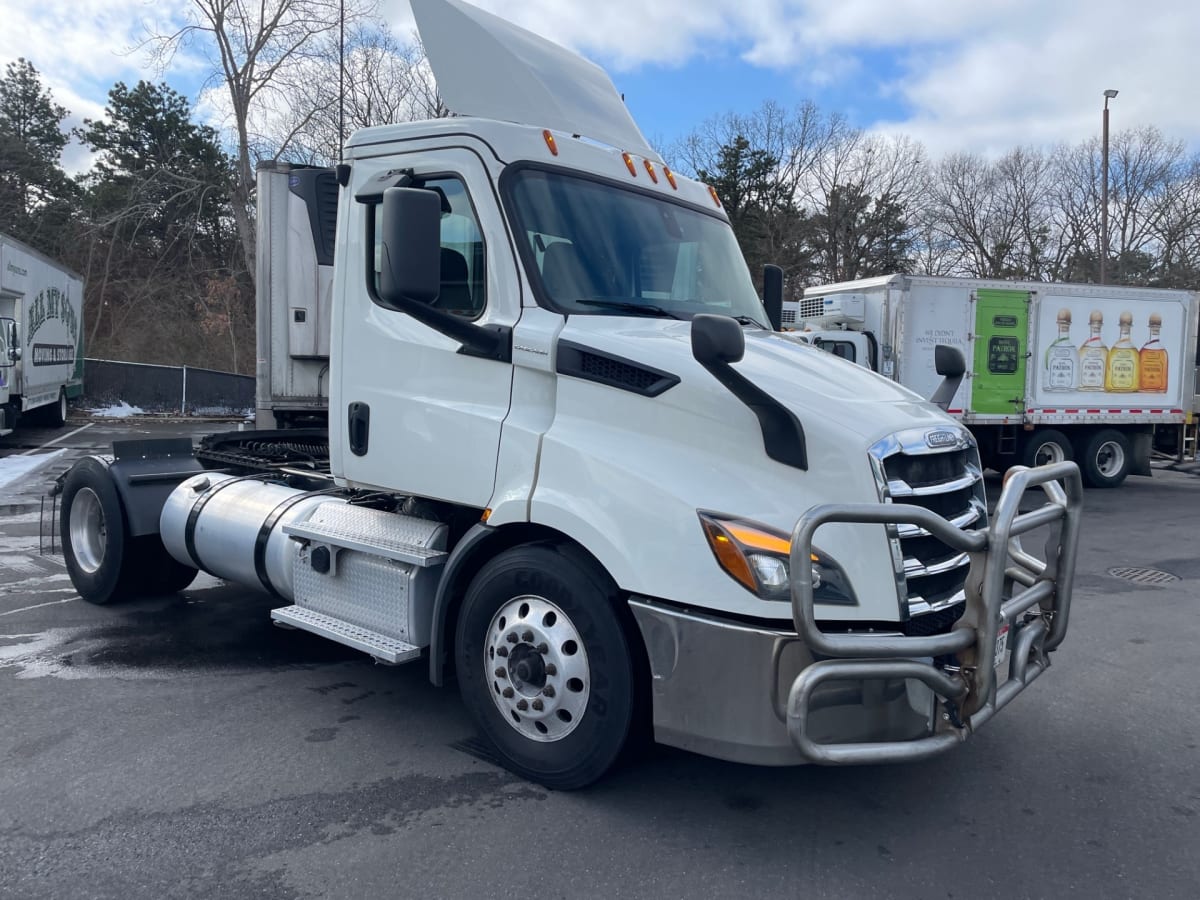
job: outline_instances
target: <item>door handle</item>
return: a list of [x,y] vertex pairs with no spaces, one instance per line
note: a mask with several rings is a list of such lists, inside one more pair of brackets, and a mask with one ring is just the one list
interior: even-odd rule
[[347,419],[349,446],[352,453],[357,456],[363,456],[367,454],[369,443],[369,429],[370,411],[368,403],[353,402],[348,405],[348,414]]

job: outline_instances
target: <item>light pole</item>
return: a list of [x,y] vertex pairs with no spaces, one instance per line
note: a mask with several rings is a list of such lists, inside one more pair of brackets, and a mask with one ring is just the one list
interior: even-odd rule
[[1106,268],[1109,251],[1108,216],[1109,143],[1109,101],[1118,95],[1118,91],[1114,89],[1106,89],[1104,93],[1103,123],[1102,128],[1102,187],[1101,210],[1101,254],[1099,264],[1099,280],[1101,285],[1106,284]]

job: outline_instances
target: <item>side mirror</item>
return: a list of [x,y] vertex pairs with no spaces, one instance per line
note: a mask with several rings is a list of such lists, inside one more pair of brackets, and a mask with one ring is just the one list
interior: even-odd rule
[[763,270],[763,301],[769,323],[774,331],[782,331],[783,274],[782,267],[770,264],[766,264]]
[[947,345],[936,345],[935,350],[935,370],[944,379],[929,400],[942,409],[947,410],[966,373],[966,363],[964,355],[960,349]]
[[398,310],[408,310],[414,303],[429,304],[438,297],[440,290],[440,242],[441,198],[433,191],[404,187],[391,187],[383,191],[381,225],[382,255],[379,294],[384,303]]
[[691,345],[694,358],[706,368],[740,361],[744,357],[745,347],[745,337],[740,324],[730,317],[710,314],[700,314],[693,317],[691,325]]

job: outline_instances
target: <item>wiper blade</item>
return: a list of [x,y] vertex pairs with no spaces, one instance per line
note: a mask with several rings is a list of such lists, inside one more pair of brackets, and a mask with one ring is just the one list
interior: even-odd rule
[[579,305],[600,307],[637,314],[674,319],[682,319],[683,317],[658,306],[622,301],[596,300],[575,300],[574,302]]
[[733,316],[734,320],[743,325],[753,325],[765,330],[772,330],[765,325],[752,317],[744,315],[737,316]]

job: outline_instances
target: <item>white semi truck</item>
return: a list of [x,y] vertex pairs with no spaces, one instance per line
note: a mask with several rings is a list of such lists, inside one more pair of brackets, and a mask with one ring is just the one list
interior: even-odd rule
[[83,278],[16,239],[0,234],[0,435],[11,433],[20,417],[34,412],[45,423],[60,427],[66,421],[68,400],[82,395],[83,353],[82,308]]
[[[781,273],[771,269],[764,309],[714,191],[671,171],[643,138],[602,69],[459,0],[412,2],[443,97],[463,117],[359,130],[333,173],[338,187],[330,276],[327,432],[260,430],[204,442],[127,442],[78,463],[63,477],[61,530],[70,577],[83,598],[98,603],[185,587],[199,568],[278,598],[273,620],[359,649],[386,664],[423,659],[437,685],[453,674],[474,721],[512,771],[555,788],[576,788],[599,778],[643,730],[661,742],[722,758],[761,764],[849,764],[921,759],[959,744],[1039,676],[1066,634],[1079,522],[1080,476],[1071,462],[1015,472],[989,515],[976,446],[967,430],[917,394],[777,331]],[[291,328],[311,293],[287,297],[260,280],[260,301],[287,307],[259,312]],[[937,400],[952,392],[965,364],[944,351]],[[1021,550],[1020,534],[1050,525],[1045,561]],[[259,210],[267,233],[291,221],[279,196]],[[1030,488],[1045,501],[1019,512]]]
[[1077,460],[1085,482],[1095,487],[1118,487],[1129,474],[1149,475],[1152,440],[1156,428],[1169,446],[1182,446],[1183,430],[1191,425],[1195,407],[1194,379],[1200,294],[1189,291],[1072,284],[895,275],[806,288],[802,299],[784,304],[783,327],[800,331],[815,345],[883,374],[924,395],[939,383],[934,364],[935,346],[948,345],[961,349],[969,362],[967,375],[947,409],[969,427],[976,439],[985,465],[1002,471],[1012,465]]

